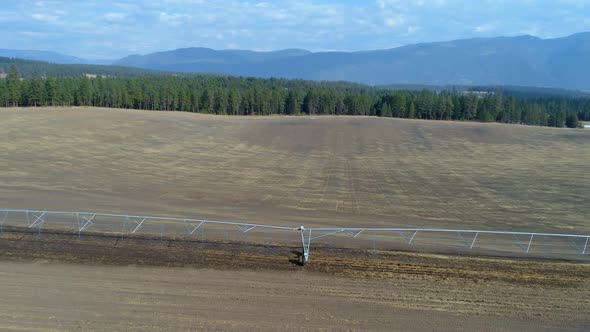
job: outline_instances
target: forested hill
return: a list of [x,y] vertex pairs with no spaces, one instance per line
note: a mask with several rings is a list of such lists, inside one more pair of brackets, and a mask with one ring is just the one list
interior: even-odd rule
[[543,98],[525,98],[507,97],[499,90],[495,92],[421,91],[379,89],[351,83],[332,83],[295,80],[240,78],[213,76],[188,76],[100,77],[40,78],[20,79],[17,69],[13,67],[6,79],[0,79],[0,105],[9,106],[73,105],[158,110],[166,110],[235,115],[267,115],[274,114],[297,115],[301,114],[360,115],[407,118],[515,123],[561,127],[576,127],[578,119],[590,120],[590,98],[547,97]]
[[79,77],[85,74],[107,76],[119,76],[134,77],[150,75],[170,75],[170,72],[163,72],[155,70],[117,66],[78,64],[57,64],[39,61],[27,60],[15,58],[0,57],[0,73],[8,73],[12,65],[16,66],[20,74],[23,78],[44,77]]

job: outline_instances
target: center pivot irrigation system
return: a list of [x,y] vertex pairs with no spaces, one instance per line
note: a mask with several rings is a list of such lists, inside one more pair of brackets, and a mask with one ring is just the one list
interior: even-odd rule
[[[419,236],[428,242],[441,245],[451,237],[458,237],[461,249],[472,250],[479,248],[488,250],[491,243],[499,243],[500,239],[511,238],[518,254],[530,254],[535,238],[547,248],[547,243],[553,243],[551,248],[561,248],[559,254],[586,256],[590,235],[480,230],[450,229],[416,228],[310,228],[302,226],[292,227],[201,219],[144,216],[85,212],[74,212],[35,210],[18,210],[0,209],[0,236],[4,231],[5,225],[31,229],[41,231],[41,227],[49,229],[65,229],[79,235],[83,232],[91,230],[98,233],[109,233],[114,235],[135,234],[154,234],[154,230],[158,231],[160,236],[169,235],[183,235],[190,236],[199,230],[204,231],[205,226],[236,228],[243,234],[256,230],[289,232],[296,232],[300,235],[302,250],[302,264],[308,263],[312,241],[340,235],[355,239],[364,234],[371,234],[374,250],[377,235],[389,241],[393,238],[401,238],[403,245],[415,245]],[[486,241],[480,240],[485,236],[497,237]]]

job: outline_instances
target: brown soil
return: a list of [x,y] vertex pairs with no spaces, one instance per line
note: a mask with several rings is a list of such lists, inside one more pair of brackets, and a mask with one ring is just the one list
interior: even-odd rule
[[77,237],[63,234],[4,233],[0,241],[0,291],[3,295],[0,305],[0,328],[55,330],[190,330],[199,329],[242,330],[311,329],[362,330],[548,330],[562,329],[581,330],[590,325],[590,266],[582,264],[465,257],[388,252],[371,252],[317,248],[313,253],[313,260],[304,267],[296,264],[299,248],[191,241],[148,241],[144,239],[122,239],[100,236]]
[[[487,124],[348,117],[216,117],[184,113],[50,108],[0,111],[0,208],[81,211],[202,218],[292,226],[363,227],[421,227],[542,231],[587,234],[590,230],[587,214],[590,154],[590,131]],[[498,331],[587,330],[590,325],[590,265],[569,263],[468,257],[313,247],[309,265],[297,265],[299,247],[195,241],[156,241],[138,238],[121,239],[87,234],[81,236],[5,232],[0,237],[0,329],[37,331],[144,330],[341,330]]]
[[187,113],[92,109],[49,109],[0,110],[0,200],[4,208],[101,212],[230,220],[270,224],[336,227],[427,227],[564,232],[584,234],[590,232],[586,207],[590,178],[586,176],[590,162],[590,131],[492,124],[354,117],[221,117]]

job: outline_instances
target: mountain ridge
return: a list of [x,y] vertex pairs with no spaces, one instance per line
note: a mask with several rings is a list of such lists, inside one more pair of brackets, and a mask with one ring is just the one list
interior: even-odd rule
[[[590,90],[590,66],[583,65],[590,57],[590,32],[583,32],[560,38],[543,39],[528,35],[509,37],[475,38],[438,42],[410,44],[394,48],[368,51],[344,52],[308,52],[294,56],[281,56],[280,51],[268,52],[252,52],[259,59],[244,59],[229,51],[199,48],[153,53],[117,62],[115,64],[141,68],[171,71],[222,74],[226,75],[336,81],[341,80],[373,85],[396,84],[469,85],[509,85],[551,87]],[[168,60],[176,57],[176,61]]]
[[[372,85],[403,84],[454,85],[504,85],[550,87],[583,90],[590,90],[590,68],[587,64],[590,59],[590,32],[581,32],[565,37],[544,39],[528,35],[521,36],[459,39],[439,42],[417,43],[386,49],[348,52],[337,51],[327,52],[315,52],[299,49],[286,49],[266,52],[234,49],[219,50],[203,47],[191,47],[151,53],[143,55],[135,54],[111,62],[109,64],[155,70],[188,73],[203,73],[266,78],[273,77],[310,80],[347,81]],[[105,63],[105,61],[93,61],[67,56],[59,57],[52,51],[54,59],[79,63]],[[47,59],[41,61],[56,62]]]
[[8,49],[0,49],[0,56],[10,58],[18,58],[26,60],[42,61],[63,64],[79,64],[89,60],[59,53],[58,52],[39,50],[30,50]]

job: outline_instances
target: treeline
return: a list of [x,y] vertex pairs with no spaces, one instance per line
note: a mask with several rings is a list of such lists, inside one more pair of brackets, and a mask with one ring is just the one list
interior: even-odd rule
[[170,111],[181,111],[235,115],[263,115],[278,114],[293,115],[306,114],[361,115],[404,118],[516,123],[545,126],[575,127],[579,120],[590,120],[590,99],[553,97],[543,98],[527,98],[505,97],[501,91],[490,92],[416,91],[384,90],[350,83],[315,82],[295,80],[242,78],[211,76],[199,76],[181,77],[165,76],[88,78],[84,77],[70,78],[43,78],[19,79],[18,71],[14,67],[7,78],[0,80],[0,105],[9,106],[89,106]]
[[8,73],[13,66],[17,67],[21,77],[25,78],[46,77],[62,78],[67,77],[80,77],[86,74],[91,74],[105,76],[115,76],[136,77],[150,75],[150,76],[169,75],[172,73],[146,69],[118,66],[95,65],[83,64],[56,64],[39,61],[27,60],[14,58],[0,57],[0,73]]

